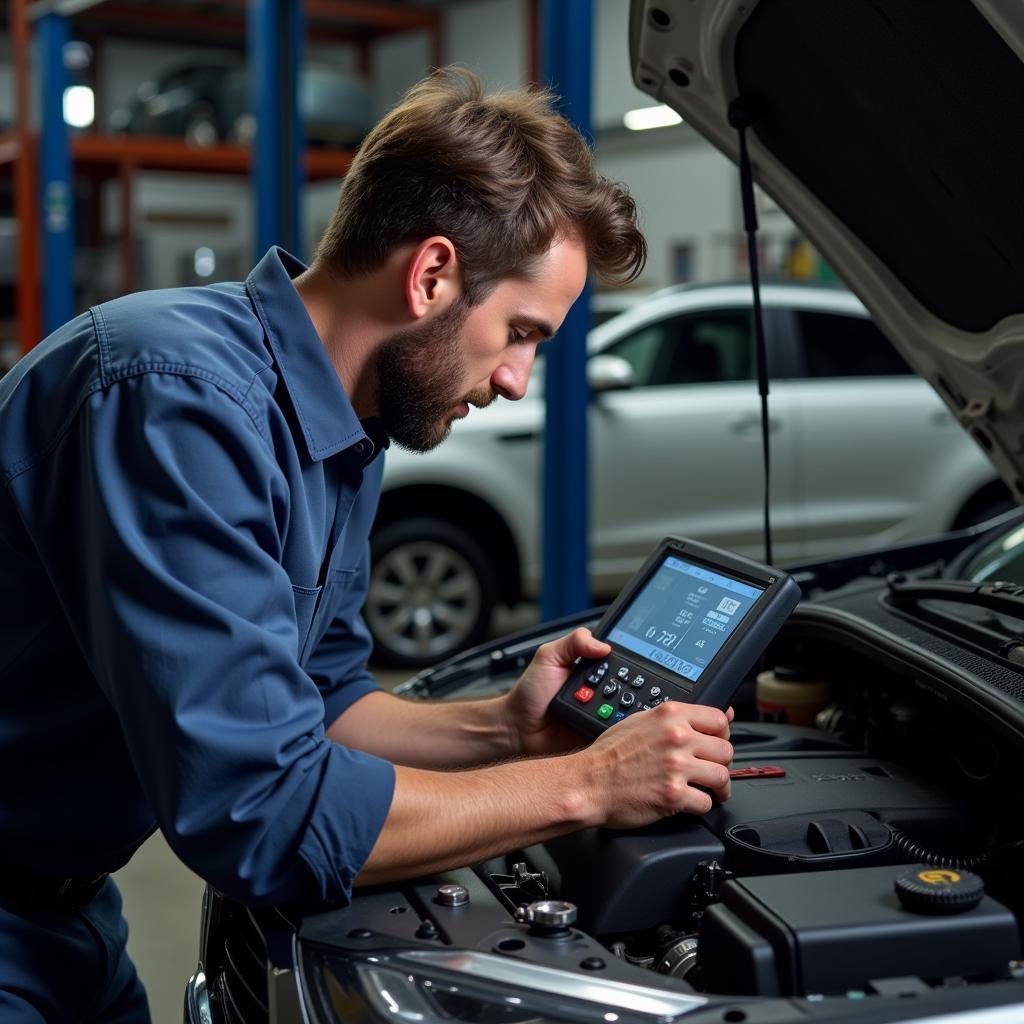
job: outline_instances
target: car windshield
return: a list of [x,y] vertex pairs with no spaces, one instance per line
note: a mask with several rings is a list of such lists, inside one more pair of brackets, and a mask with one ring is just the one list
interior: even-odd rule
[[961,575],[965,579],[975,582],[1002,581],[1024,583],[1024,524],[1017,526],[980,548],[965,565]]

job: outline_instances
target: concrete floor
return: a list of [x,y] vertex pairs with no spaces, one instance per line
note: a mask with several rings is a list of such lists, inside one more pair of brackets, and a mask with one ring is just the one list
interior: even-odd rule
[[181,1024],[183,1017],[183,998],[186,982],[197,966],[199,927],[203,882],[176,859],[161,834],[157,833],[147,841],[128,864],[115,877],[124,897],[125,915],[129,925],[129,950],[148,992],[154,1024]]
[[[176,858],[159,832],[145,843],[129,863],[115,877],[124,897],[125,915],[129,925],[129,950],[148,992],[154,1024],[181,1024],[183,1017],[183,999],[186,982],[196,968],[203,883]],[[378,672],[377,677],[385,687],[392,688],[408,678],[407,672]]]

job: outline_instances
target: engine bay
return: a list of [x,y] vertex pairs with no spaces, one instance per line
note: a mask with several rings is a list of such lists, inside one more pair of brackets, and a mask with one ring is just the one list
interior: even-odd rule
[[[1020,970],[1021,925],[1024,920],[1024,788],[1020,783],[1020,743],[1014,731],[978,706],[970,695],[874,656],[847,637],[846,649],[799,629],[799,615],[770,653],[793,677],[826,681],[829,697],[810,728],[757,720],[757,699],[749,686],[736,705],[732,798],[698,819],[679,815],[634,833],[583,831],[523,852],[522,864],[548,877],[551,896],[577,904],[580,925],[622,960],[686,982],[699,992],[745,996],[916,994],[919,990],[1011,978]],[[970,906],[944,906],[942,895],[969,879],[985,893]],[[897,882],[907,875],[926,878],[921,900],[906,899]]]
[[[630,1008],[657,997],[659,1021],[701,1009],[692,1019],[757,1022],[878,1011],[904,1019],[907,999],[926,1000],[932,1012],[1022,1000],[1024,901],[1024,788],[1020,784],[1022,732],[1019,707],[1004,687],[1020,685],[995,661],[989,678],[956,666],[944,672],[916,637],[897,636],[895,615],[879,601],[877,584],[850,598],[874,609],[875,621],[851,616],[834,594],[825,607],[805,601],[773,643],[762,670],[812,688],[818,701],[802,726],[779,720],[788,714],[761,698],[754,677],[736,695],[732,797],[701,817],[679,814],[637,831],[585,830],[478,864],[402,884],[358,891],[350,906],[293,919],[298,973],[327,1020],[349,1019],[355,1005],[387,995],[404,1011],[466,1021],[564,1019],[565,999],[587,998],[604,1008],[594,1022],[633,1019]],[[235,929],[235,946],[269,951],[252,959],[253,972],[274,961],[273,922],[250,911],[226,908],[237,920],[206,925],[215,946]],[[507,689],[536,645],[524,644],[486,655],[492,671],[471,681],[473,695]],[[534,990],[557,995],[559,1006],[526,1008]],[[472,979],[488,979],[471,1004],[461,1002]],[[237,954],[224,971],[225,991],[242,958]],[[416,980],[427,963],[434,982]],[[382,1018],[394,1019],[391,1003],[380,1007]]]
[[[1020,948],[1016,916],[993,892],[1016,904],[1020,894],[1000,876],[1021,851],[997,835],[991,819],[961,787],[939,781],[901,761],[854,750],[775,750],[768,754],[750,748],[735,759],[733,787],[733,797],[701,819],[675,819],[631,833],[580,832],[523,853],[530,867],[547,862],[552,895],[578,905],[580,925],[626,961],[686,981],[698,991],[735,995],[780,996],[839,995],[888,991],[894,978],[904,986],[945,984],[952,977],[972,982],[1007,977]],[[974,907],[955,912],[939,903],[902,904],[895,885],[902,876],[922,872],[934,879],[941,892],[951,881],[983,877],[987,895]],[[813,748],[814,736],[784,726],[759,728],[777,744],[792,740]]]
[[[883,653],[869,636],[823,637],[819,624],[803,629],[799,611],[768,654],[781,673],[826,684],[828,698],[810,727],[763,720],[752,680],[738,696],[731,798],[701,818],[678,815],[633,833],[587,829],[479,866],[473,870],[509,913],[537,899],[568,901],[578,909],[576,926],[622,963],[683,982],[695,992],[742,997],[907,996],[1019,977],[1024,910],[1024,788],[1020,783],[1020,738],[1012,726],[979,702],[971,686],[961,689]],[[952,908],[942,896],[963,885],[978,888],[981,896]],[[904,896],[908,878],[926,891],[915,901]]]

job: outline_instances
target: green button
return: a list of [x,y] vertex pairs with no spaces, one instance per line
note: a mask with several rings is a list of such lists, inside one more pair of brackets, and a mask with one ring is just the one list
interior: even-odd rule
[[606,704],[601,705],[597,712],[598,716],[604,719],[608,719],[613,713],[614,709],[612,705],[606,703]]

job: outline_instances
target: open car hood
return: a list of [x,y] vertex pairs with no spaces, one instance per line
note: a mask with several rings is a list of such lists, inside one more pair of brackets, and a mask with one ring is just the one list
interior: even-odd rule
[[733,161],[738,161],[739,138],[728,117],[730,104],[740,97],[754,116],[747,139],[755,181],[784,209],[862,301],[909,363],[934,386],[957,418],[989,456],[1019,502],[1024,500],[1024,131],[1024,4],[1013,0],[632,0],[630,35],[633,74],[637,87],[670,106]]

